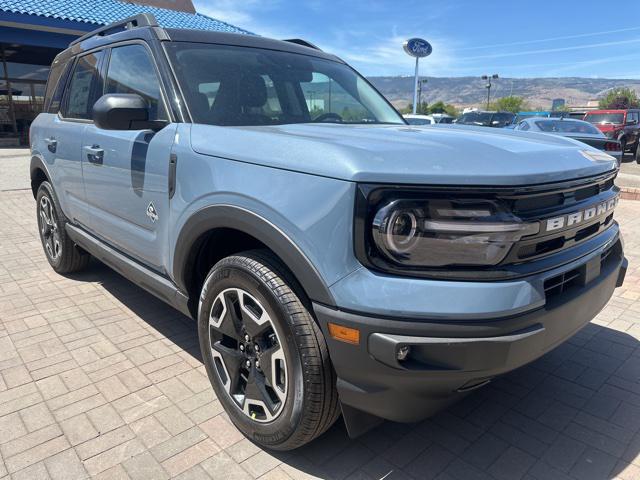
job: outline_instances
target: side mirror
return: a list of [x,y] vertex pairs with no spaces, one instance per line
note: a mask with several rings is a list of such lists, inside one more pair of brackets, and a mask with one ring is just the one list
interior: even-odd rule
[[107,130],[135,130],[152,128],[148,119],[149,113],[149,109],[147,104],[141,96],[136,94],[106,94],[99,98],[93,106],[93,118],[95,125],[99,128]]
[[635,125],[639,122],[636,120],[630,120],[626,122],[626,125]]

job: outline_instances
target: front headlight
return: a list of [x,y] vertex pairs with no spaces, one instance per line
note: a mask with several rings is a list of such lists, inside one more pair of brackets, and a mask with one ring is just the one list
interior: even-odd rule
[[521,218],[513,212],[513,207],[507,199],[499,198],[489,189],[467,193],[448,192],[439,187],[428,191],[420,188],[380,187],[373,185],[360,185],[358,189],[354,230],[356,255],[364,265],[390,272],[455,277],[454,271],[485,269],[498,265],[506,259],[515,243],[524,237],[539,234],[541,223]]
[[370,226],[372,243],[369,254],[382,256],[385,261],[398,266],[429,268],[455,266],[494,266],[504,260],[513,245],[523,237],[538,234],[539,222],[527,223],[510,213],[497,201],[469,199],[422,198],[406,199],[396,197],[385,201],[372,209]]

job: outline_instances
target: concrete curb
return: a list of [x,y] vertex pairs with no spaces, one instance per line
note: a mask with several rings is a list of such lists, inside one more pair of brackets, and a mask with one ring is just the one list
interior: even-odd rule
[[626,187],[620,187],[621,194],[621,198],[629,200],[640,200],[640,188]]

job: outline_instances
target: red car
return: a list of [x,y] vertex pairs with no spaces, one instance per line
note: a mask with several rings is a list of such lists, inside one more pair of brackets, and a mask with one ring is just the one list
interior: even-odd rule
[[587,112],[583,119],[593,124],[609,138],[620,141],[623,153],[626,151],[630,151],[635,154],[637,150],[640,137],[640,109],[613,109],[609,110],[596,110]]

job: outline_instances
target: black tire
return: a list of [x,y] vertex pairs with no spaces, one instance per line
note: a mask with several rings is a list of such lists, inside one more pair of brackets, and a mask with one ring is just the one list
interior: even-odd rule
[[[268,251],[251,250],[220,260],[210,271],[202,289],[198,311],[198,329],[202,355],[209,378],[219,399],[233,423],[251,440],[263,447],[275,450],[290,450],[300,447],[323,433],[335,422],[340,412],[334,372],[323,335],[311,314],[308,301],[293,277],[279,260]],[[214,302],[227,304],[226,293],[239,290],[250,294],[267,313],[277,335],[286,363],[287,388],[277,416],[271,420],[256,421],[255,411],[251,418],[228,391],[228,380],[221,379],[228,374],[226,366],[222,370],[219,356],[215,360],[211,343],[220,345],[223,341],[214,341],[216,329],[209,324],[209,318],[213,313]],[[240,307],[234,304],[232,326],[236,331],[238,323],[235,319],[244,315]],[[227,318],[225,310],[218,316]],[[236,364],[243,365],[246,356]],[[245,393],[244,405],[249,395]],[[246,351],[252,350],[247,343]],[[250,378],[251,373],[246,373],[246,378]],[[241,339],[236,348],[240,349]]]
[[620,139],[621,153],[621,162],[624,161],[626,146],[626,140],[622,139]]
[[[37,191],[36,200],[37,218],[40,237],[47,260],[56,273],[65,274],[83,270],[88,265],[90,258],[89,254],[75,245],[67,234],[65,227],[68,221],[62,212],[52,188],[49,182],[43,181]],[[48,223],[45,218],[49,219]],[[46,212],[46,216],[42,215]]]

